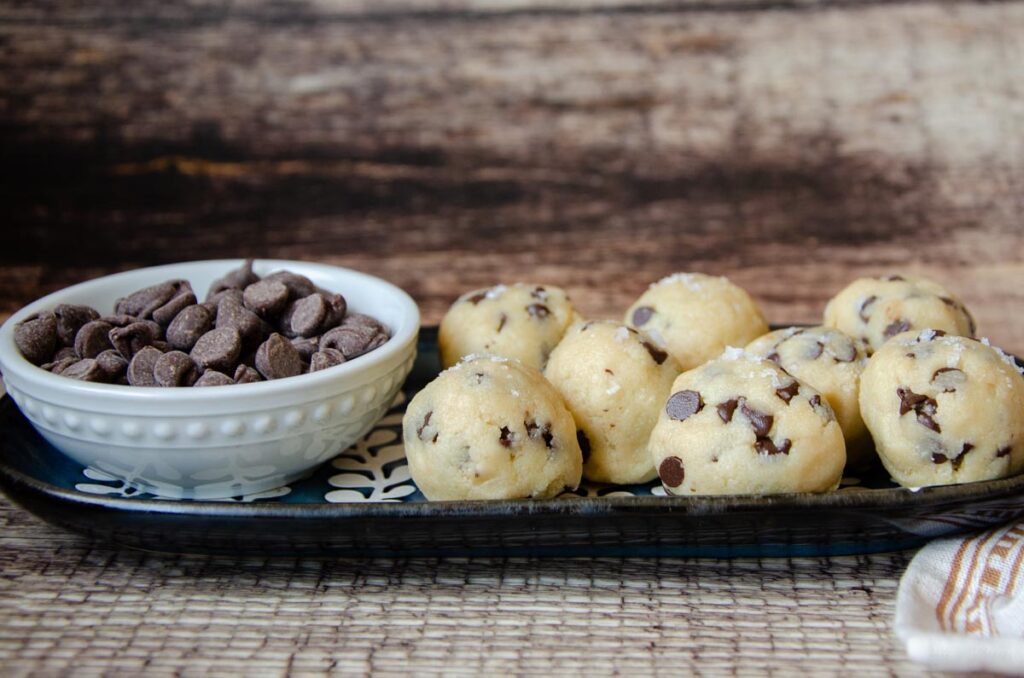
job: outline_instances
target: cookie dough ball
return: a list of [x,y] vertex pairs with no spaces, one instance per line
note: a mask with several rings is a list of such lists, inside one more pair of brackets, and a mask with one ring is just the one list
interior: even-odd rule
[[850,336],[860,338],[867,343],[871,353],[877,350],[888,340],[901,332],[928,329],[938,329],[950,334],[973,337],[976,331],[974,320],[962,302],[939,284],[929,279],[904,275],[892,275],[878,278],[861,278],[853,282],[831,299],[825,308],[823,324],[841,331]]
[[812,387],[825,397],[835,414],[846,443],[847,467],[862,469],[875,459],[872,442],[861,416],[858,398],[860,377],[867,362],[867,347],[861,340],[852,338],[835,329],[819,326],[804,328],[794,327],[771,332],[759,338],[746,347],[748,352],[776,363],[796,378]]
[[680,371],[677,361],[644,335],[633,329],[611,321],[593,321],[573,325],[551,356],[544,374],[564,399],[575,421],[584,459],[583,474],[587,479],[598,482],[621,484],[644,483],[657,477],[647,448],[647,441],[656,422],[658,410],[667,397],[673,381]]
[[573,420],[557,392],[537,370],[503,357],[472,357],[441,374],[416,395],[409,404],[402,423],[405,449],[413,479],[427,498],[434,500],[548,498],[577,487],[581,479],[582,457]]
[[747,293],[724,277],[717,277],[696,273],[678,273],[653,284],[629,309],[625,316],[625,322],[647,334],[676,358],[684,370],[694,368],[717,356],[728,346],[742,346],[767,332],[769,328],[761,311]]
[[1024,379],[1011,359],[997,349],[970,339],[929,330],[899,334],[880,348],[870,360],[861,378],[860,404],[863,417],[875,441],[880,458],[894,480],[904,486],[915,487],[972,482],[1006,477],[1024,470]]
[[501,285],[464,294],[452,306],[442,320],[439,331],[439,342],[442,364],[446,367],[452,366],[465,356],[476,354],[490,354],[516,359],[527,365],[541,369],[571,323],[579,319],[566,293],[559,288],[546,285],[517,283],[512,285]]
[[817,391],[794,378],[777,365],[732,347],[719,358],[677,377],[650,438],[649,449],[665,490],[675,495],[770,494],[794,492],[824,492],[838,487],[846,459],[842,433],[828,402]]

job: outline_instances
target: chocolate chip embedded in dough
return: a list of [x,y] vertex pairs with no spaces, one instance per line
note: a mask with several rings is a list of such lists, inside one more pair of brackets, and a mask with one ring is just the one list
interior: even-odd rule
[[734,398],[726,401],[716,406],[717,413],[724,423],[728,423],[732,420],[735,410],[739,404],[739,400]]
[[506,313],[502,312],[499,317],[499,322],[496,330],[499,334],[507,323],[508,317]]
[[578,444],[581,450],[583,463],[586,463],[590,457],[591,451],[591,447],[589,439],[581,429],[577,429],[576,435]]
[[663,364],[668,357],[668,353],[648,341],[645,340],[641,343],[648,352],[653,360],[659,365]]
[[237,329],[233,327],[214,328],[199,338],[190,353],[190,357],[194,360],[201,370],[212,369],[226,373],[229,373],[234,370],[241,352],[241,338]]
[[204,306],[196,304],[185,308],[172,320],[168,326],[165,334],[167,342],[172,348],[182,351],[191,351],[200,337],[212,328],[214,320],[214,313]]
[[156,383],[160,386],[167,387],[180,387],[191,386],[199,379],[199,372],[195,364],[188,354],[180,351],[171,351],[160,356],[155,362],[153,372]]
[[535,303],[527,306],[526,309],[530,316],[542,320],[546,318],[550,315],[550,309],[544,304]]
[[648,306],[642,306],[635,309],[632,315],[632,323],[636,326],[640,327],[647,323],[655,313],[655,308]]
[[785,438],[778,446],[769,437],[759,437],[755,442],[755,450],[760,454],[771,456],[779,454],[784,454],[788,455],[791,448],[791,441]]
[[966,382],[967,376],[964,372],[956,368],[945,367],[935,371],[930,382],[942,388],[944,393],[951,393],[955,391]]
[[780,356],[777,351],[773,351],[764,358],[769,361],[774,363],[779,364],[781,360]]
[[998,449],[996,453],[996,458],[1001,458],[1007,456],[1011,453],[1012,446],[1008,445]]
[[288,339],[279,334],[275,333],[260,345],[256,353],[255,364],[256,368],[265,378],[270,380],[291,377],[300,374],[303,370],[302,360],[297,351]]
[[767,437],[775,421],[773,416],[755,409],[747,405],[746,401],[741,403],[740,409],[743,415],[749,420],[754,431],[757,437]]
[[420,424],[416,429],[417,437],[421,440],[425,441],[431,436],[424,437],[424,433],[430,424],[430,420],[433,414],[433,410],[429,410],[424,416]]
[[819,407],[821,404],[821,397],[817,394],[813,396],[809,399],[810,405],[815,408]]
[[932,462],[937,465],[944,463],[948,461],[948,457],[944,454],[936,452],[931,454],[931,458]]
[[109,335],[114,326],[102,320],[94,320],[83,325],[76,335],[74,345],[77,355],[82,358],[94,358],[103,351],[113,348]]
[[915,393],[910,388],[899,387],[896,392],[900,400],[899,415],[903,415],[914,410],[918,422],[924,426],[940,434],[941,428],[933,418],[937,411],[937,403],[934,399],[924,395]]
[[224,374],[215,370],[208,370],[192,385],[198,388],[231,385],[235,383],[231,378]]
[[468,297],[467,297],[466,301],[476,305],[482,301],[487,298],[487,292],[485,289],[484,291],[480,291]]
[[154,374],[154,368],[157,361],[164,353],[150,346],[143,348],[134,355],[129,364],[127,372],[128,383],[133,386],[157,386]]
[[869,307],[875,303],[878,299],[877,295],[872,295],[863,300],[858,311],[858,314],[861,320],[866,324],[870,321],[870,316],[867,312]]
[[905,278],[899,275],[889,275],[882,278],[883,281],[896,282],[905,281]]
[[318,351],[311,356],[310,363],[309,372],[315,372],[342,364],[346,362],[344,355],[339,350],[328,348]]
[[701,395],[697,392],[692,390],[682,390],[671,395],[666,403],[665,409],[666,413],[670,419],[678,421],[683,421],[702,410],[704,405]]
[[806,360],[815,360],[821,356],[824,350],[824,344],[819,341],[815,341],[812,345],[810,349],[806,352],[805,356],[804,356]]
[[897,319],[888,325],[883,332],[884,337],[888,339],[898,334],[911,329],[911,324],[905,320],[901,319]]
[[839,336],[834,338],[829,344],[829,348],[835,361],[840,362],[851,362],[855,360],[856,356],[856,348],[851,338]]
[[16,325],[14,329],[14,338],[16,346],[24,357],[30,362],[37,366],[50,361],[57,347],[58,339],[58,320],[54,313],[49,311],[44,311],[30,316]]
[[78,331],[87,323],[99,319],[100,315],[96,310],[88,306],[67,304],[60,304],[53,310],[57,323],[57,333],[60,344],[64,346],[72,346]]
[[972,443],[965,442],[962,447],[961,452],[956,457],[951,460],[951,464],[954,471],[958,471],[962,464],[965,456],[975,447]]
[[666,487],[678,487],[682,484],[685,477],[685,473],[682,461],[679,457],[673,456],[668,456],[660,464],[658,470],[659,478]]
[[789,404],[791,400],[799,391],[799,382],[794,381],[786,386],[775,389],[775,394],[787,404]]
[[512,446],[516,442],[517,438],[516,434],[507,427],[503,426],[500,428],[499,441],[502,446],[508,448]]
[[94,382],[100,383],[106,381],[105,373],[95,359],[88,358],[77,361],[65,368],[60,374],[65,377],[76,379],[81,381]]

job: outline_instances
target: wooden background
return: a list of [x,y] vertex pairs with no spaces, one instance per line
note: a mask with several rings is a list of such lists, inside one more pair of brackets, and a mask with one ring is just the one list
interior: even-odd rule
[[[814,321],[828,297],[855,275],[900,269],[933,275],[964,297],[992,341],[1024,354],[1024,2],[878,2],[871,0],[312,0],[3,2],[0,14],[0,319],[45,292],[114,270],[187,259],[248,255],[316,259],[380,274],[412,292],[432,324],[460,291],[522,278],[565,286],[588,316],[618,316],[647,283],[677,269],[725,273],[752,291],[774,321]],[[0,502],[0,661],[11,672],[181,671],[234,673],[245,659],[264,672],[429,669],[448,673],[580,671],[673,673],[697,666],[710,673],[867,670],[913,672],[890,630],[895,582],[911,554],[798,561],[489,561],[344,563],[186,559],[119,553],[48,527]]]

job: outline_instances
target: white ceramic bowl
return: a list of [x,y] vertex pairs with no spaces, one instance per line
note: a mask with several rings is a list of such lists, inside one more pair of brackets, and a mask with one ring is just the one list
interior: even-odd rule
[[352,311],[371,314],[390,328],[391,338],[384,345],[347,363],[307,375],[273,381],[208,388],[146,388],[90,383],[54,375],[31,364],[20,354],[13,340],[13,326],[31,314],[65,303],[90,305],[103,313],[111,313],[115,299],[140,288],[172,278],[188,279],[201,299],[212,281],[244,263],[239,259],[176,264],[129,271],[78,284],[45,297],[16,312],[0,329],[0,362],[6,389],[33,426],[54,446],[78,462],[121,478],[141,491],[177,498],[217,498],[254,493],[286,484],[339,453],[368,432],[387,410],[414,362],[420,314],[414,302],[402,289],[375,277],[339,267],[297,261],[257,260],[254,269],[261,276],[284,268],[306,276],[319,286],[344,295]]

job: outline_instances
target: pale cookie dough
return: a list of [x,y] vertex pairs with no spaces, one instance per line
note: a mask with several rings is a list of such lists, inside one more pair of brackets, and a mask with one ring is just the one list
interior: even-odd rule
[[679,376],[672,386],[672,393],[661,410],[648,446],[664,487],[669,493],[678,495],[771,494],[795,492],[824,492],[838,487],[846,459],[842,433],[828,402],[816,390],[802,383],[775,364],[732,347],[719,358]]
[[876,458],[870,436],[862,419],[858,400],[860,376],[867,363],[867,347],[861,340],[852,338],[838,330],[819,326],[803,328],[793,327],[770,332],[745,347],[748,352],[776,363],[795,377],[815,389],[825,397],[832,408],[845,438],[848,469],[863,469]]
[[868,344],[870,353],[876,351],[890,338],[905,331],[935,329],[962,336],[973,337],[976,331],[974,320],[962,302],[939,284],[929,279],[907,275],[891,275],[878,278],[861,278],[851,283],[830,300],[825,309],[823,325],[838,329],[850,336],[862,339]]
[[724,277],[718,277],[695,273],[677,273],[653,284],[626,312],[625,322],[647,334],[676,358],[683,369],[691,369],[719,355],[726,346],[744,345],[768,331],[768,326],[761,311],[747,293]]
[[405,450],[413,479],[428,500],[549,498],[578,487],[581,478],[582,456],[573,420],[560,396],[536,369],[502,357],[471,357],[439,375],[412,399],[402,422]]
[[450,367],[465,356],[473,354],[488,354],[514,358],[535,368],[543,368],[550,353],[556,346],[571,323],[579,319],[566,293],[560,288],[548,285],[518,283],[511,285],[501,285],[464,294],[453,304],[442,320],[439,330],[439,345],[443,367]]
[[647,449],[647,441],[657,419],[657,412],[667,397],[673,381],[680,371],[677,361],[644,335],[629,327],[610,321],[592,321],[573,325],[552,353],[544,374],[564,399],[576,423],[584,459],[583,476],[592,481],[619,484],[635,484],[650,481],[657,475]]
[[861,378],[860,404],[863,417],[874,439],[881,460],[895,481],[909,487],[965,483],[1006,477],[1024,470],[1024,379],[1009,356],[980,342],[931,330],[899,334],[881,347],[871,358]]

